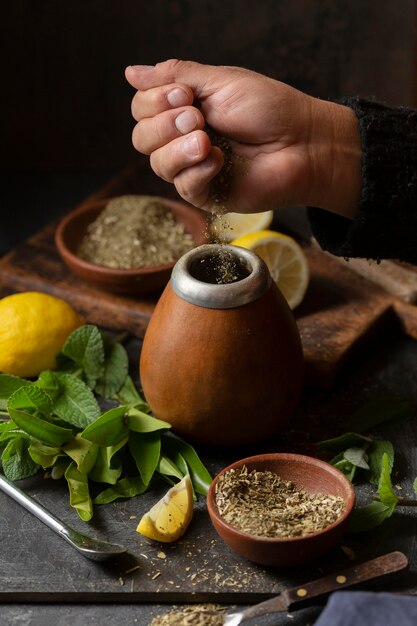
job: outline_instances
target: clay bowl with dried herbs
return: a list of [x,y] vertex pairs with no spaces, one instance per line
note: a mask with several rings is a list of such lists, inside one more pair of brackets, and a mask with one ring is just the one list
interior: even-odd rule
[[[207,498],[208,513],[219,536],[235,551],[247,559],[262,565],[277,567],[289,567],[299,565],[320,557],[338,544],[346,530],[355,502],[355,494],[352,484],[339,470],[324,461],[308,456],[285,453],[270,453],[241,459],[222,470],[211,483]],[[277,515],[278,508],[282,512]]]
[[[90,202],[71,212],[62,219],[55,232],[55,243],[59,254],[64,262],[75,274],[94,286],[113,293],[132,294],[161,291],[169,280],[172,269],[179,257],[193,247],[209,242],[209,233],[208,218],[205,213],[184,202],[153,196],[135,196],[135,198],[150,202],[150,210],[146,209],[142,218],[142,227],[131,224],[121,230],[124,236],[109,234],[109,228],[116,217],[110,214],[109,223],[105,225],[107,240],[100,241],[100,233],[97,229],[97,223],[110,202],[122,202],[127,196],[114,197]],[[85,254],[81,247],[87,237],[91,237],[91,231],[101,247],[101,251],[87,250],[90,254]],[[151,214],[152,204],[156,202],[163,207],[172,224],[166,222],[162,223],[159,214]],[[132,237],[138,246],[138,253],[132,246]],[[119,217],[123,218],[119,211]]]

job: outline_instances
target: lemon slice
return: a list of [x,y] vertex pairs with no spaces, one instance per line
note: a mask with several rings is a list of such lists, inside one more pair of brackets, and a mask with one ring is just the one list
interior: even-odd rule
[[262,230],[257,232],[245,235],[232,241],[233,245],[240,246],[251,250],[264,260],[270,271],[272,278],[292,309],[299,305],[303,299],[309,282],[309,270],[307,260],[303,251],[296,241],[290,237],[278,232],[266,230]]
[[193,512],[193,498],[191,481],[188,473],[181,481],[168,490],[166,494],[146,513],[143,516],[135,530],[148,538],[167,543],[174,541],[184,534],[192,518]]
[[211,226],[212,235],[216,240],[221,241],[228,242],[236,238],[249,233],[255,232],[259,230],[268,228],[273,220],[273,210],[264,212],[243,214],[231,212],[220,215],[216,215],[213,220]]

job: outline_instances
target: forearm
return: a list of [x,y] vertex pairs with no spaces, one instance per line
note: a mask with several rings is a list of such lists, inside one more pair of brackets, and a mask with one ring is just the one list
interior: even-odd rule
[[415,110],[402,107],[395,108],[357,98],[345,99],[345,103],[354,112],[358,120],[362,154],[361,159],[361,190],[355,220],[349,220],[315,209],[310,209],[309,212],[314,234],[323,247],[336,255],[375,258],[396,258],[415,263],[417,259],[417,115]]

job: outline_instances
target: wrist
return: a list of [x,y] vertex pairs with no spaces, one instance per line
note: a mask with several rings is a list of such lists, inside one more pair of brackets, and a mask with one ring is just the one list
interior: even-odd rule
[[311,157],[313,176],[310,205],[325,209],[351,219],[355,217],[360,198],[362,185],[361,164],[361,145],[358,121],[355,114],[351,108],[331,102],[312,99],[312,114]]

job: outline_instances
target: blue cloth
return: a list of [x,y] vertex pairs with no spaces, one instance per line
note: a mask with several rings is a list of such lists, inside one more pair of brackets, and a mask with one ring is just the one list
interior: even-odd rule
[[382,592],[339,591],[332,594],[325,608],[316,622],[314,626],[417,626],[417,596],[407,595],[399,595]]

